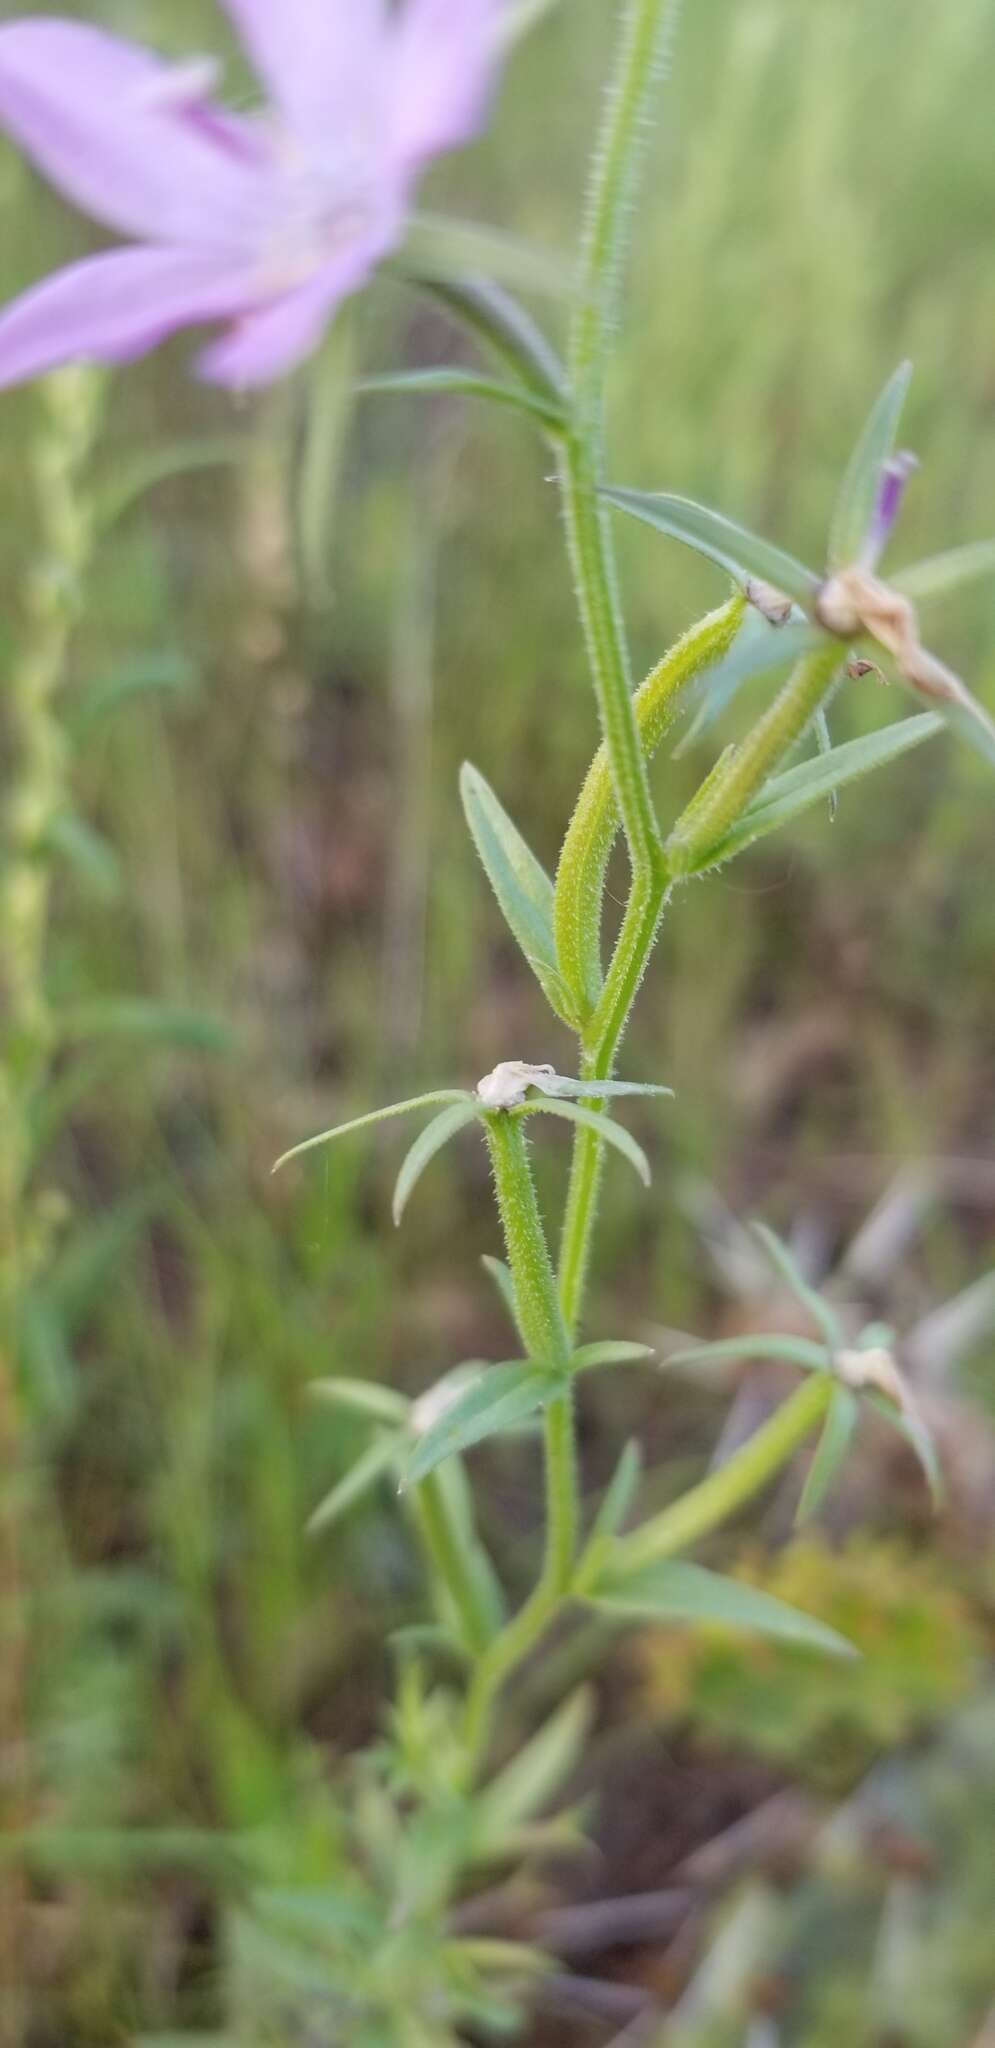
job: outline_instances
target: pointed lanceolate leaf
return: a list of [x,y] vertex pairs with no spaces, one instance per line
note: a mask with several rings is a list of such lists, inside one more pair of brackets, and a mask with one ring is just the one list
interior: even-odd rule
[[864,1397],[903,1437],[917,1459],[927,1483],[934,1508],[942,1505],[945,1490],[942,1473],[931,1433],[919,1414],[913,1408],[899,1409],[885,1396],[870,1390]]
[[602,494],[609,502],[664,534],[679,541],[726,569],[744,589],[751,580],[765,582],[808,610],[817,596],[820,579],[797,559],[734,522],[692,500],[665,493],[646,493],[608,486]]
[[526,412],[548,425],[561,426],[564,418],[562,407],[540,396],[525,386],[512,384],[457,368],[429,368],[371,376],[360,381],[355,387],[358,395],[451,396],[483,400]]
[[473,1104],[474,1098],[467,1090],[445,1089],[430,1092],[400,1103],[386,1106],[315,1135],[290,1149],[278,1158],[271,1171],[275,1173],[290,1161],[337,1139],[389,1119],[441,1104],[458,1103]]
[[444,1459],[520,1423],[543,1407],[557,1388],[553,1376],[525,1360],[488,1367],[450,1404],[418,1441],[408,1462],[405,1478],[409,1485],[424,1479]]
[[543,1074],[542,1079],[536,1083],[544,1096],[568,1099],[587,1099],[596,1100],[630,1096],[661,1097],[673,1099],[674,1090],[664,1085],[609,1080],[575,1079],[554,1074]]
[[858,562],[873,522],[883,467],[893,454],[898,427],[912,372],[912,364],[906,361],[893,373],[875,402],[852,454],[840,488],[830,528],[828,555],[829,567],[834,570],[844,569]]
[[468,762],[461,771],[460,788],[466,818],[474,843],[503,915],[556,1014],[571,1022],[569,1000],[557,965],[553,915],[553,884],[481,774]]
[[652,1347],[634,1342],[609,1340],[592,1342],[579,1347],[572,1355],[570,1366],[572,1372],[588,1370],[617,1364],[642,1363],[655,1357]]
[[646,1186],[650,1186],[651,1176],[649,1163],[644,1152],[637,1142],[625,1128],[603,1114],[574,1103],[543,1098],[529,1102],[513,1113],[522,1116],[538,1114],[552,1114],[595,1131],[627,1159]]
[[496,1846],[502,1836],[541,1814],[579,1761],[592,1718],[593,1704],[591,1692],[584,1687],[568,1698],[545,1724],[487,1786],[477,1793],[475,1807],[487,1846]]
[[827,1497],[844,1463],[854,1435],[859,1417],[859,1403],[855,1394],[848,1388],[841,1385],[834,1391],[817,1448],[811,1462],[797,1510],[796,1521],[802,1525],[817,1512]]
[[564,409],[567,399],[567,383],[565,369],[549,341],[525,308],[501,286],[479,275],[445,279],[424,277],[419,280],[448,311],[475,335],[498,361],[540,398],[556,409]]
[[804,1370],[826,1371],[831,1358],[826,1347],[810,1340],[773,1333],[757,1333],[684,1348],[667,1354],[663,1361],[666,1367],[686,1368],[690,1366],[767,1360],[794,1364]]
[[923,713],[898,721],[874,733],[846,742],[771,779],[709,856],[710,866],[729,859],[757,840],[792,822],[815,804],[830,798],[846,785],[891,762],[942,731],[944,720],[936,713]]
[[764,1248],[774,1269],[823,1334],[830,1349],[834,1350],[842,1345],[843,1337],[837,1318],[819,1293],[809,1285],[787,1246],[770,1227],[759,1221],[754,1221],[751,1226],[752,1232]]
[[338,1520],[372,1489],[377,1482],[398,1459],[399,1441],[396,1434],[378,1436],[315,1511],[308,1524],[309,1532],[315,1534],[327,1528]]
[[620,1530],[635,1500],[642,1471],[642,1453],[637,1440],[630,1440],[624,1448],[612,1479],[605,1493],[592,1526],[582,1566],[583,1576],[597,1575],[607,1546]]
[[307,1392],[321,1400],[380,1421],[402,1426],[409,1412],[410,1403],[394,1390],[374,1382],[357,1379],[328,1377],[311,1383]]
[[985,708],[964,688],[962,698],[957,701],[944,701],[942,709],[944,719],[957,736],[983,757],[989,765],[995,766],[995,724]]
[[888,576],[889,583],[916,604],[941,598],[971,582],[995,575],[995,540],[985,540],[963,545],[922,561]]
[[625,1577],[598,1587],[592,1596],[596,1605],[610,1612],[636,1619],[717,1624],[752,1631],[837,1655],[854,1656],[853,1646],[829,1626],[745,1582],[688,1563],[667,1561],[648,1565]]
[[392,1212],[395,1225],[400,1225],[408,1201],[422,1174],[430,1162],[449,1140],[478,1115],[472,1103],[463,1102],[453,1104],[442,1110],[420,1134],[409,1150],[399,1172],[393,1197]]

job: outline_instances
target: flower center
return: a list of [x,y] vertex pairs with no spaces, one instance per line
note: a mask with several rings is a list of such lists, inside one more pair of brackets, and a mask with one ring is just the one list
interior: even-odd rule
[[374,151],[367,138],[357,132],[318,152],[305,148],[297,138],[281,133],[274,140],[276,170],[271,203],[260,239],[263,289],[277,294],[305,283],[340,250],[365,237],[375,226],[381,210]]

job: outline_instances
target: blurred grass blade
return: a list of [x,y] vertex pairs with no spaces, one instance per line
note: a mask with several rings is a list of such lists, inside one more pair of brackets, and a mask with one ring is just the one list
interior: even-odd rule
[[709,853],[706,865],[726,861],[762,837],[787,825],[814,805],[830,798],[846,785],[886,765],[942,731],[945,719],[936,713],[923,713],[899,720],[881,730],[844,743],[788,770],[769,781],[728,833]]
[[[335,534],[355,398],[356,318],[354,306],[341,306],[308,370],[305,389],[306,410],[298,463],[293,480],[293,512],[301,581],[306,601],[316,610],[329,610],[334,596]],[[266,460],[266,450],[255,450],[257,460]],[[269,459],[280,460],[277,448]]]
[[398,1459],[398,1437],[392,1433],[377,1437],[315,1510],[308,1522],[309,1533],[316,1534],[325,1530],[340,1519],[369,1492]]
[[652,1347],[634,1342],[609,1340],[588,1343],[575,1350],[571,1359],[571,1371],[583,1371],[617,1364],[642,1363],[653,1359],[656,1355]]
[[234,435],[202,436],[193,440],[183,440],[139,454],[122,463],[116,472],[98,484],[95,494],[95,516],[99,528],[106,531],[138,500],[158,484],[201,471],[240,464],[246,453],[248,436]]
[[506,922],[556,1014],[569,1024],[573,1018],[557,963],[553,916],[553,884],[484,778],[470,763],[464,763],[460,777],[460,791],[467,823],[478,854]]
[[405,1483],[412,1486],[425,1478],[445,1459],[495,1435],[537,1413],[556,1390],[557,1379],[527,1361],[516,1361],[486,1367],[475,1381],[446,1406],[439,1418],[427,1429],[410,1455],[405,1473]]
[[231,1053],[237,1042],[235,1032],[223,1019],[195,1009],[138,997],[119,997],[77,1005],[68,1010],[62,1021],[63,1034],[68,1041],[132,1040],[186,1051],[219,1054]]
[[831,570],[842,570],[855,564],[859,559],[873,521],[884,465],[893,454],[898,427],[912,372],[912,364],[905,360],[891,376],[873,406],[852,454],[840,488],[831,522],[828,547],[828,563]]
[[[817,751],[820,756],[827,757],[833,753],[833,744],[827,716],[824,708],[820,707],[815,716],[814,727]],[[838,811],[838,792],[835,783],[828,797],[830,822],[835,822]]]
[[525,1104],[513,1114],[521,1116],[537,1114],[552,1114],[594,1130],[632,1165],[645,1186],[650,1186],[651,1174],[648,1158],[642,1148],[626,1129],[607,1116],[573,1103],[544,1098]]
[[665,493],[646,493],[609,486],[601,492],[607,501],[664,534],[695,550],[728,571],[743,588],[754,579],[771,585],[807,610],[817,595],[820,579],[795,558],[718,513],[691,500]]
[[940,598],[974,581],[995,575],[995,539],[967,544],[919,562],[888,577],[889,584],[917,604]]
[[796,1523],[803,1524],[815,1515],[826,1499],[846,1459],[859,1420],[859,1401],[851,1390],[841,1385],[834,1391],[823,1429],[804,1484],[796,1515]]
[[575,295],[577,281],[575,266],[554,249],[543,248],[485,224],[417,210],[410,215],[404,248],[391,260],[390,266],[416,279],[458,279],[479,274],[509,288],[567,303]]
[[421,1176],[430,1162],[455,1134],[476,1118],[477,1112],[472,1103],[457,1103],[441,1111],[420,1134],[412,1145],[403,1162],[396,1182],[392,1206],[394,1225],[400,1225],[408,1201]]
[[135,658],[84,692],[66,710],[66,727],[76,746],[87,739],[92,731],[120,709],[145,696],[165,693],[188,701],[197,689],[199,677],[193,662],[178,650],[169,650]]
[[843,1335],[837,1318],[818,1292],[809,1285],[787,1245],[770,1227],[761,1221],[755,1220],[749,1225],[752,1233],[763,1247],[773,1268],[822,1333],[831,1351],[842,1346]]
[[112,903],[120,896],[123,884],[123,870],[116,848],[82,816],[67,810],[50,819],[44,834],[43,847],[65,859],[81,883],[93,898]]
[[446,1089],[434,1091],[373,1111],[317,1134],[295,1146],[279,1157],[271,1170],[274,1174],[290,1161],[341,1137],[389,1119],[441,1104],[474,1101],[467,1090]]
[[354,387],[358,395],[451,396],[480,399],[523,411],[539,419],[547,426],[561,427],[565,416],[561,406],[522,385],[515,385],[457,368],[431,368],[420,370],[381,374],[362,379]]
[[645,1566],[624,1578],[597,1587],[590,1599],[608,1612],[650,1621],[716,1624],[751,1631],[836,1655],[854,1656],[854,1647],[831,1627],[745,1582],[688,1563],[667,1561]]
[[985,708],[962,685],[963,695],[958,701],[944,699],[942,706],[942,715],[946,724],[991,766],[995,766],[995,723]]
[[307,1391],[318,1399],[399,1427],[404,1424],[410,1409],[410,1403],[394,1390],[379,1383],[355,1379],[329,1377],[312,1382]]

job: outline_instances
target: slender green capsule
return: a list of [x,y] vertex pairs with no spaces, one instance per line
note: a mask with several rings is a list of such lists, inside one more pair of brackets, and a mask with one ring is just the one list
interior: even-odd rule
[[768,711],[739,745],[727,752],[676,824],[665,848],[672,876],[679,878],[707,868],[712,851],[718,847],[764,782],[803,733],[828,694],[842,663],[839,646],[819,650],[801,660]]
[[[584,1017],[594,1010],[602,984],[600,945],[604,889],[608,860],[621,822],[606,746],[602,744],[594,757],[569,826],[558,865],[554,905],[554,924],[559,968]],[[649,760],[659,747],[682,707],[686,689],[705,671],[726,657],[742,624],[746,599],[738,594],[693,626],[666,654],[641,685],[633,700],[643,757]]]

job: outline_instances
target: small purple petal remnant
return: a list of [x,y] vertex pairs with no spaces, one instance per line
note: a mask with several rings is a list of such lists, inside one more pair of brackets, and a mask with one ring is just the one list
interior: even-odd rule
[[873,572],[877,567],[898,518],[908,481],[920,465],[914,454],[906,451],[897,454],[883,465],[875,509],[862,552],[859,566]]
[[20,19],[0,26],[0,125],[65,197],[131,244],[84,260],[35,286],[0,314],[0,388],[74,361],[118,362],[140,355],[180,329],[215,320],[231,323],[197,365],[205,378],[240,389],[274,380],[312,352],[337,305],[357,289],[402,237],[415,183],[430,158],[470,139],[482,123],[496,60],[498,0],[293,0],[222,0],[269,95],[269,106],[253,116],[233,115],[212,98],[216,67],[204,59],[171,66],[140,45],[68,19]]

